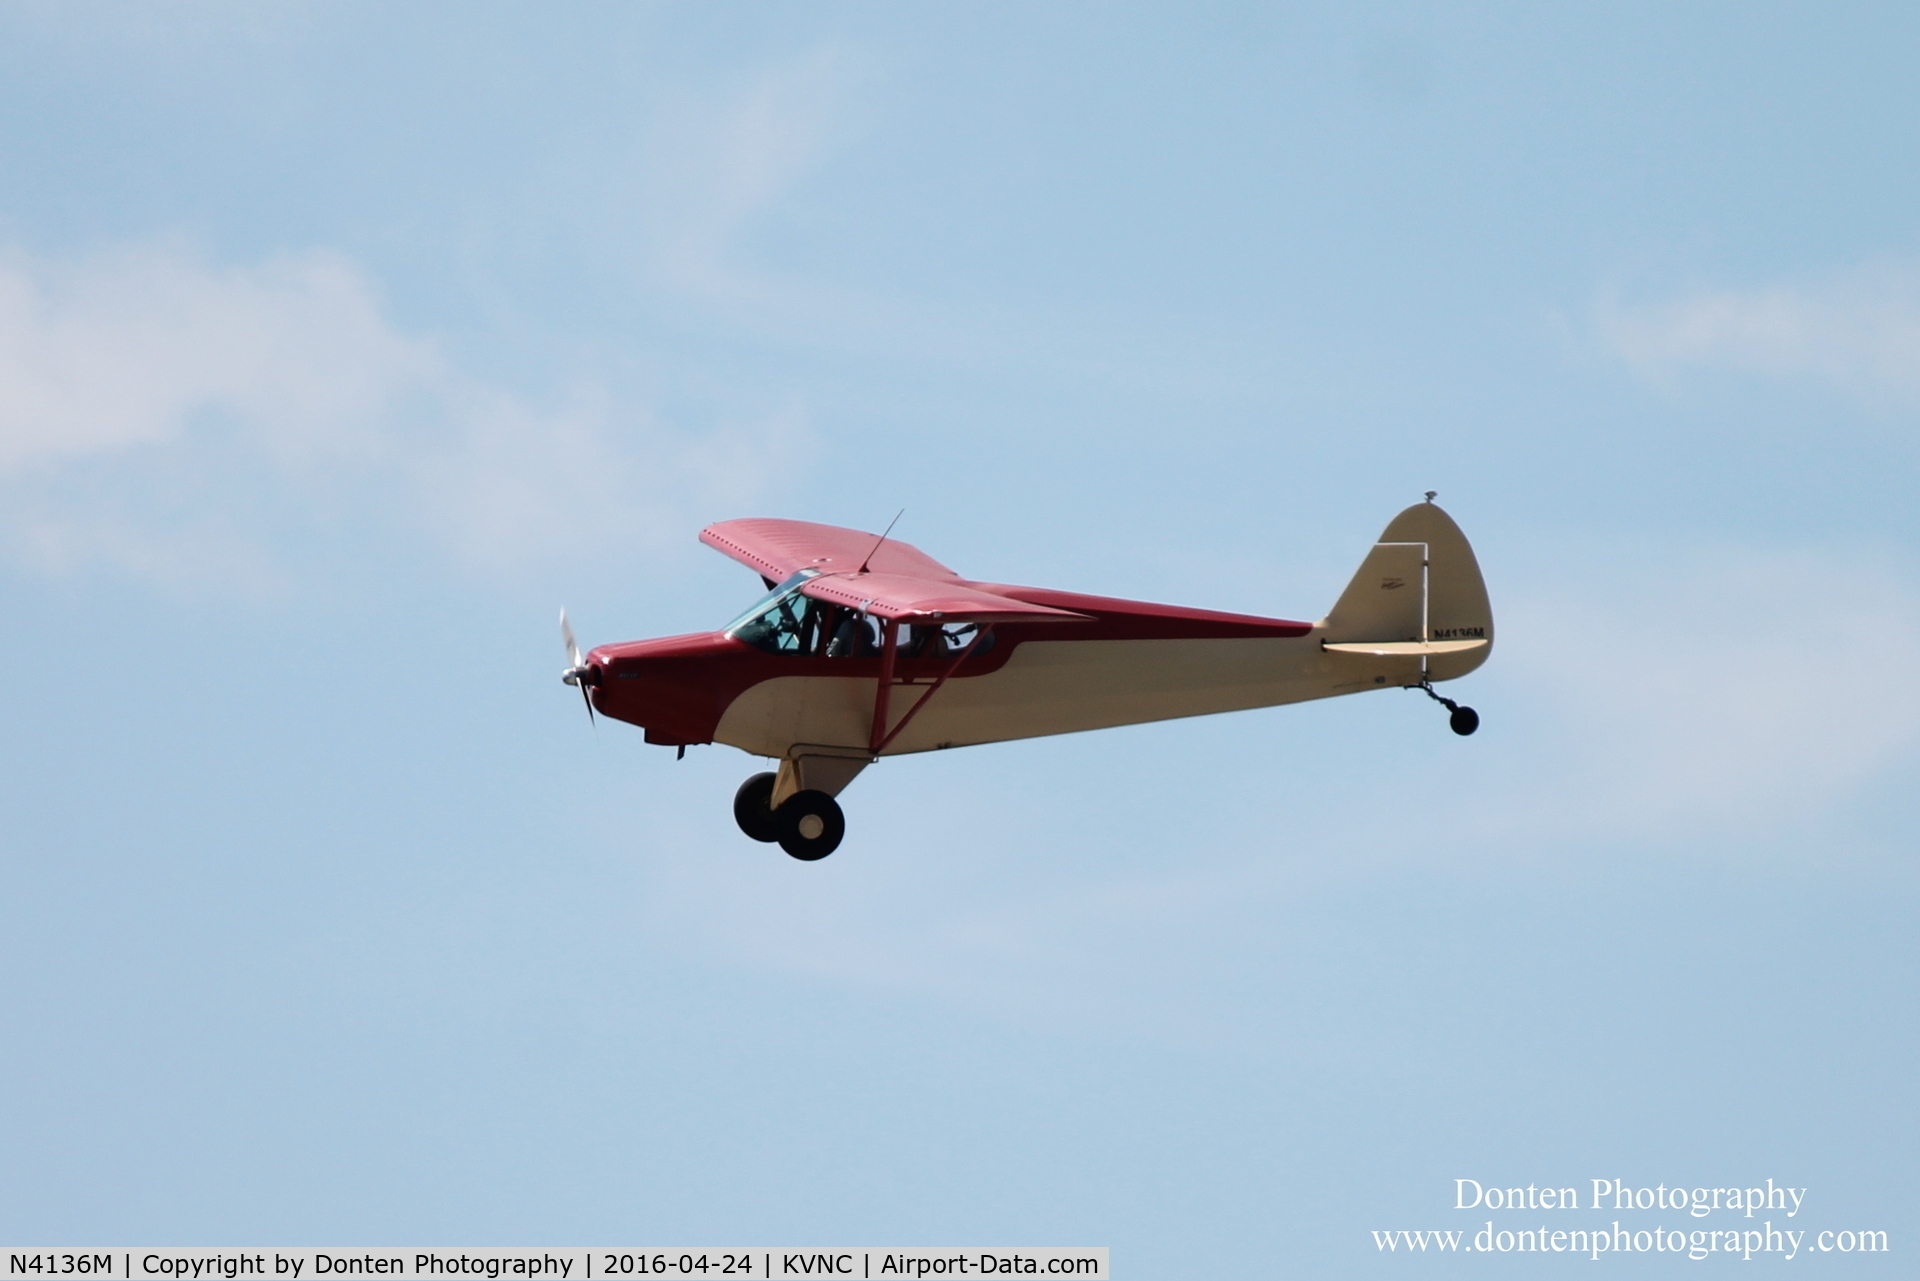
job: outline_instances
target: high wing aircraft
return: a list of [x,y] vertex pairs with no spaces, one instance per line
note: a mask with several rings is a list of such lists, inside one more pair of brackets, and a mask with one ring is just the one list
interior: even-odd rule
[[708,526],[699,538],[761,574],[768,593],[719,631],[599,646],[582,657],[564,611],[560,620],[570,663],[562,678],[581,690],[589,711],[644,727],[646,742],[675,747],[720,742],[779,762],[778,769],[749,777],[736,794],[733,813],[743,833],[806,861],[826,857],[842,840],[845,819],[835,797],[868,765],[886,756],[1284,704],[1384,688],[1419,689],[1448,709],[1455,734],[1472,735],[1479,716],[1432,689],[1479,668],[1491,651],[1494,624],[1481,574],[1468,540],[1430,494],[1392,519],[1329,614],[1312,624],[969,580],[906,543],[845,528],[778,519],[736,519]]

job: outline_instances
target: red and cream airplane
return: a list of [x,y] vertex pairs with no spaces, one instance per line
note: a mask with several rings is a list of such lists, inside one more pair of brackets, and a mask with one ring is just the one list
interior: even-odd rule
[[599,646],[582,658],[563,610],[561,623],[570,663],[562,678],[580,689],[591,711],[643,727],[649,743],[678,747],[719,742],[778,761],[778,770],[749,777],[735,796],[734,815],[745,834],[807,861],[831,854],[845,833],[837,796],[863,768],[885,756],[1284,704],[1381,688],[1421,689],[1448,709],[1455,734],[1473,734],[1478,714],[1434,692],[1432,683],[1461,677],[1483,664],[1492,649],[1493,621],[1481,574],[1467,538],[1429,496],[1392,519],[1331,611],[1317,623],[1287,621],[968,580],[908,544],[846,528],[775,519],[741,519],[710,525],[699,538],[761,574],[769,593],[720,631]]

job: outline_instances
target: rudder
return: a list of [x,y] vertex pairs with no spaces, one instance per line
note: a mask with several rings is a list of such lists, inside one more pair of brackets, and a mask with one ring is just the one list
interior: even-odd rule
[[1426,656],[1426,675],[1435,682],[1465,675],[1486,661],[1493,644],[1493,620],[1484,581],[1469,541],[1448,514],[1429,500],[1405,509],[1390,522],[1320,627],[1326,643],[1485,641],[1469,649]]

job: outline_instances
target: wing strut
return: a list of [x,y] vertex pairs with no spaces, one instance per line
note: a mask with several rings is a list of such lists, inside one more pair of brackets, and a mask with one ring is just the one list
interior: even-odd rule
[[897,621],[889,620],[885,625],[881,670],[877,692],[873,727],[870,739],[870,753],[876,758],[916,716],[931,698],[957,670],[962,663],[992,634],[992,624],[980,625],[967,646],[926,690],[896,725],[887,731],[886,725],[895,654],[897,650]]
[[897,653],[899,623],[897,619],[886,619],[881,622],[883,634],[881,659],[872,727],[870,733],[870,752],[877,757],[884,738],[889,708],[889,698]]

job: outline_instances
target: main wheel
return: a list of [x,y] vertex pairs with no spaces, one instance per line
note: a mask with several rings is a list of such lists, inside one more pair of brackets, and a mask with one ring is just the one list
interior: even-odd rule
[[737,791],[733,804],[734,817],[742,832],[755,841],[770,843],[780,838],[770,803],[777,776],[772,773],[759,773],[747,779]]
[[1479,718],[1476,710],[1466,706],[1458,706],[1451,712],[1449,723],[1453,732],[1461,736],[1467,736],[1473,734],[1479,726]]
[[832,796],[817,790],[803,790],[789,798],[772,814],[779,843],[785,852],[796,859],[811,861],[823,858],[835,851],[845,833],[844,814]]

